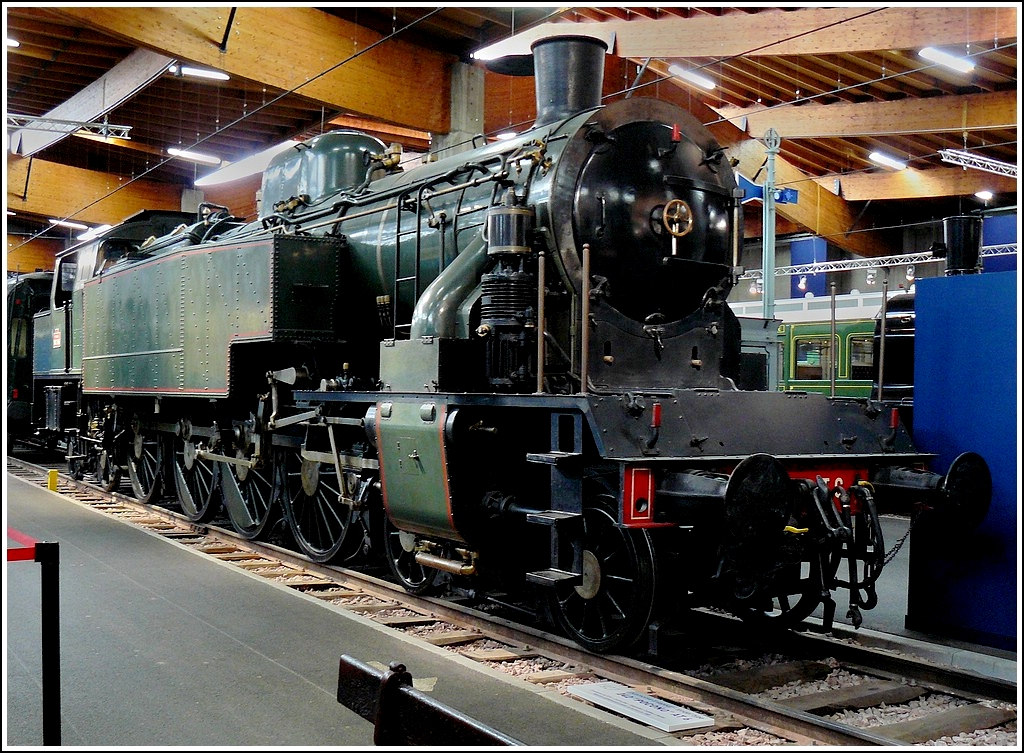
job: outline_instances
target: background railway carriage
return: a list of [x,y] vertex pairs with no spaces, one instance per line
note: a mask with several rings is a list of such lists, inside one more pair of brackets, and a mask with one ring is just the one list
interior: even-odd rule
[[409,591],[442,588],[466,598],[516,603],[539,619],[544,612],[573,640],[592,651],[626,650],[656,623],[697,605],[719,605],[762,625],[793,626],[822,605],[828,623],[835,608],[831,590],[848,587],[852,620],[871,607],[885,552],[876,509],[889,504],[985,512],[991,484],[986,462],[972,452],[957,458],[944,476],[924,469],[931,457],[916,450],[906,428],[878,403],[820,393],[740,390],[743,329],[726,302],[739,273],[743,196],[724,150],[689,112],[640,96],[600,105],[605,44],[574,35],[534,43],[538,121],[521,135],[402,171],[398,149],[351,130],[326,133],[275,157],[263,176],[261,216],[248,222],[210,204],[191,223],[128,240],[121,229],[60,259],[57,280],[75,263],[73,286],[55,285],[51,310],[37,317],[37,396],[46,395],[46,430],[64,429],[72,468],[94,468],[108,483],[124,467],[140,500],[170,498],[194,522],[225,514],[244,537],[286,535],[312,561],[360,561],[377,553]]
[[48,307],[54,273],[47,271],[40,271],[7,277],[7,362],[5,374],[7,397],[6,428],[9,448],[15,438],[25,437],[32,431],[33,381],[33,353],[35,344],[33,334],[33,319],[35,314]]
[[[914,294],[908,293],[888,297],[884,310],[885,321],[883,346],[882,307],[874,317],[817,321],[786,322],[778,326],[782,349],[780,390],[803,390],[844,397],[857,397],[912,404],[914,381]],[[879,389],[880,370],[883,374],[881,393]]]

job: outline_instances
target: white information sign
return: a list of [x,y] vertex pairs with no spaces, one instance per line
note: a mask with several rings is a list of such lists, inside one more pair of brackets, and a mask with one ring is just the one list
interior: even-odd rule
[[715,718],[646,694],[615,682],[607,681],[573,686],[567,688],[570,694],[666,732],[672,732],[709,726],[714,726]]

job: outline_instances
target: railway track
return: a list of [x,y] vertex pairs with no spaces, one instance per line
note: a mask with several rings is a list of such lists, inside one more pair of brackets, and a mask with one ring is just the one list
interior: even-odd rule
[[[661,728],[679,744],[752,745],[790,744],[823,745],[987,744],[985,740],[1016,746],[1016,684],[832,639],[824,635],[791,631],[754,644],[735,619],[700,611],[687,627],[687,648],[668,660],[586,653],[570,642],[517,621],[505,610],[481,610],[453,600],[411,595],[379,574],[316,564],[280,546],[241,539],[232,530],[214,525],[196,525],[170,508],[142,504],[124,492],[109,492],[60,472],[60,465],[7,457],[7,473],[45,488],[52,470],[58,470],[56,492],[82,504],[288,588],[329,607],[360,616],[534,685],[555,689],[578,702],[579,688],[603,681],[628,688],[670,709],[680,706],[711,719],[710,724],[679,731]],[[631,711],[610,711],[631,718]]]

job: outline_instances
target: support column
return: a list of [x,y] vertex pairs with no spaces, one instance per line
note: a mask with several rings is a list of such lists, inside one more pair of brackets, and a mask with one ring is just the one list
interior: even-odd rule
[[478,67],[459,62],[453,63],[451,93],[451,131],[446,134],[432,134],[432,150],[439,160],[473,148],[473,138],[482,134],[484,118],[484,71]]

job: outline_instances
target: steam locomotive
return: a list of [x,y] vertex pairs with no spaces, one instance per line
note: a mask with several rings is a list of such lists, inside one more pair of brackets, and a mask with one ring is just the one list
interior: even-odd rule
[[988,466],[978,454],[964,453],[944,475],[933,473],[894,412],[871,400],[740,389],[741,327],[725,301],[739,274],[743,195],[724,150],[690,113],[662,101],[632,97],[601,106],[604,43],[584,36],[544,38],[533,45],[538,120],[522,135],[402,170],[399,150],[361,132],[329,131],[276,157],[264,172],[259,217],[248,222],[211,203],[183,223],[171,213],[146,213],[59,257],[50,308],[35,317],[33,423],[40,434],[61,438],[70,468],[113,488],[126,470],[135,495],[144,502],[170,498],[197,524],[225,514],[239,534],[253,539],[287,531],[300,551],[315,562],[350,562],[377,555],[409,592],[441,588],[481,600],[526,599],[576,643],[595,652],[627,649],[659,622],[697,606],[716,605],[762,625],[795,626],[822,606],[827,625],[834,619],[833,589],[848,588],[853,622],[877,602],[874,587],[886,556],[877,510],[889,504],[984,516],[992,486]]

